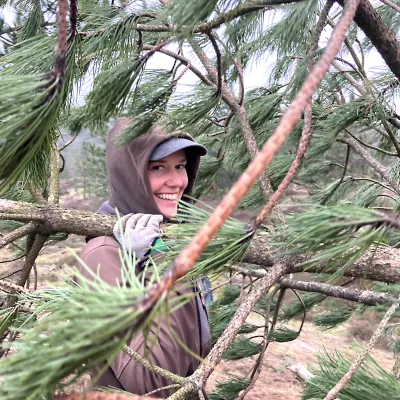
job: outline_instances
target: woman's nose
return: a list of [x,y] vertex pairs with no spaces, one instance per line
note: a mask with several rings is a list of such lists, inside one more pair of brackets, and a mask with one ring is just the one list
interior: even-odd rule
[[166,182],[167,185],[173,187],[180,187],[183,185],[183,181],[184,181],[181,173],[178,172],[180,171],[175,170],[174,171],[170,173]]

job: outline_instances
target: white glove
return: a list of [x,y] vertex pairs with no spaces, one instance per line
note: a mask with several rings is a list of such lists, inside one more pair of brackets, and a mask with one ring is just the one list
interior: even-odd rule
[[[137,258],[141,259],[146,254],[154,239],[161,236],[160,224],[163,220],[163,215],[144,214],[138,213],[136,214],[128,214],[121,218],[115,225],[113,229],[114,236],[121,245],[128,251],[134,252]],[[121,225],[122,227],[122,233],[121,230]]]

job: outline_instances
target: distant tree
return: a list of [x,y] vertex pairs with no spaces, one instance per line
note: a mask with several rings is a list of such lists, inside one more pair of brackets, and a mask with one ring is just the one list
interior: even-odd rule
[[[348,307],[336,302],[315,318],[315,324],[330,328],[371,307],[385,314],[375,334],[353,364],[338,354],[321,354],[320,368],[305,386],[303,399],[333,399],[340,390],[340,400],[399,397],[399,324],[388,323],[399,307],[400,179],[400,117],[396,110],[400,86],[399,4],[388,0],[374,5],[367,0],[290,1],[278,0],[168,0],[135,2],[77,1],[9,1],[19,16],[18,26],[1,26],[0,39],[7,43],[0,64],[0,219],[7,222],[0,247],[10,244],[22,251],[20,264],[10,260],[10,273],[0,281],[0,286],[8,295],[3,305],[0,330],[6,354],[9,342],[17,350],[0,361],[0,398],[5,399],[51,398],[99,361],[113,356],[122,348],[137,358],[124,344],[126,336],[146,328],[146,321],[166,311],[158,300],[184,275],[196,279],[207,274],[216,276],[229,271],[252,281],[250,285],[227,282],[210,308],[213,350],[193,376],[183,380],[162,371],[180,386],[170,399],[200,397],[214,366],[223,358],[236,359],[258,355],[247,379],[237,375],[218,385],[211,399],[243,399],[258,379],[269,342],[295,340],[300,333],[306,311],[329,296],[354,302]],[[202,163],[196,197],[208,193],[221,169],[242,175],[216,210],[209,213],[193,206],[184,206],[186,223],[165,227],[166,240],[171,250],[165,263],[156,267],[165,273],[148,288],[134,276],[128,275],[129,286],[112,289],[97,281],[95,292],[86,284],[45,291],[29,291],[27,283],[41,247],[62,234],[98,235],[111,234],[115,218],[58,207],[60,158],[68,143],[58,146],[61,127],[68,125],[73,138],[85,127],[96,133],[121,114],[134,120],[120,136],[122,146],[145,132],[154,124],[187,131],[213,151]],[[377,366],[368,354],[383,333],[391,338],[396,359],[391,375]],[[277,202],[292,180],[309,191],[306,203],[296,203],[299,213],[285,216]],[[257,60],[270,65],[256,88],[245,91],[245,74]],[[245,224],[228,218],[239,202],[241,207],[263,207],[256,219]],[[243,335],[258,329],[245,321],[252,309],[265,317],[265,328],[258,343]],[[146,64],[154,55],[173,60],[172,68],[149,69]],[[183,95],[176,90],[186,73],[197,78],[192,90]],[[73,108],[74,100],[92,78],[94,83],[80,109]],[[320,275],[302,283],[287,274],[304,271]],[[298,331],[289,328],[285,322],[300,314],[304,316]],[[379,53],[388,67],[377,69],[367,62]],[[296,303],[283,305],[285,291],[296,291]],[[357,288],[342,277],[362,278]],[[363,286],[364,278],[372,281],[372,291]],[[114,398],[115,393],[104,393],[95,398]],[[128,268],[135,261],[127,257]]]

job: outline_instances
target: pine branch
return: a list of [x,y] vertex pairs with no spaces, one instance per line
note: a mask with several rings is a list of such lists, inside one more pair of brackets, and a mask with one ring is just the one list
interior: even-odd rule
[[[400,44],[397,40],[394,32],[389,29],[385,24],[382,19],[372,5],[368,0],[361,0],[353,21],[361,28],[380,54],[390,69],[399,80],[400,78]],[[345,0],[336,0],[339,5],[343,6]]]
[[[116,222],[116,217],[91,212],[60,208],[56,206],[49,206],[6,200],[0,200],[0,219],[7,219],[28,222],[33,221],[39,223],[38,230],[44,235],[49,235],[60,232],[92,237],[112,235],[113,228]],[[394,283],[400,280],[399,250],[387,247],[380,247],[371,263],[371,253],[367,252],[362,258],[357,260],[344,275],[385,282]],[[308,256],[299,256],[275,259],[271,252],[270,237],[262,232],[253,237],[250,247],[243,261],[252,264],[259,265],[266,269],[270,268],[278,261],[284,261],[291,273],[304,271],[303,263],[307,260]],[[306,270],[310,272],[320,273],[326,270],[327,265],[318,265]],[[332,269],[331,273],[335,273],[336,269]]]
[[29,291],[23,287],[8,281],[1,279],[0,282],[0,289],[7,292],[8,293],[26,293]]
[[140,364],[145,368],[167,379],[180,385],[187,383],[187,378],[176,375],[167,370],[163,369],[158,366],[151,363],[146,359],[141,356],[126,345],[121,349],[134,360]]
[[400,305],[400,301],[397,299],[396,303],[391,306],[380,323],[377,329],[371,338],[364,350],[357,358],[351,366],[347,373],[343,377],[328,393],[324,398],[324,400],[333,400],[336,396],[343,388],[354,375],[360,367],[375,345],[382,334],[391,317]]
[[349,136],[346,136],[341,139],[341,141],[347,144],[359,155],[386,181],[391,185],[396,192],[400,194],[400,186],[394,180],[390,178],[387,169],[368,153],[366,149],[361,145],[353,138]]
[[168,398],[168,400],[180,400],[186,395],[190,393],[196,393],[198,389],[204,387],[207,380],[213,369],[221,360],[224,354],[233,341],[252,309],[259,300],[273,285],[282,275],[286,273],[286,268],[278,264],[262,279],[255,284],[252,291],[243,301],[237,310],[232,320],[218,340],[203,363],[191,377],[191,383],[184,386],[173,395]]
[[21,227],[14,230],[8,234],[1,237],[0,242],[0,249],[10,243],[14,241],[35,231],[37,228],[36,224],[34,222],[30,222],[25,225]]
[[380,304],[388,304],[396,302],[397,299],[386,293],[379,293],[369,290],[361,290],[332,285],[330,284],[318,282],[305,282],[287,278],[281,278],[278,283],[283,287],[286,287],[302,291],[320,293],[332,297],[338,298],[368,305],[373,306]]
[[396,152],[390,152],[375,146],[369,144],[365,142],[356,136],[351,133],[348,129],[345,129],[345,130],[352,138],[356,140],[362,145],[365,147],[375,150],[386,155],[398,157],[398,153]]
[[[180,61],[183,64],[189,67],[189,68],[196,76],[200,78],[200,80],[208,86],[213,86],[214,84],[206,77],[201,73],[201,71],[191,64],[190,60],[186,58],[179,54],[173,52],[167,49],[162,48],[155,50],[158,52],[166,55]],[[146,50],[154,50],[156,46],[144,45],[143,44],[143,49]]]
[[[254,160],[258,152],[258,146],[254,136],[246,110],[243,104],[241,105],[237,102],[232,92],[225,82],[221,82],[221,86],[222,98],[231,110],[231,114],[236,116],[241,126],[241,131],[246,147],[251,159]],[[216,84],[218,81],[218,73],[208,57],[198,44],[191,40],[189,42],[201,62]],[[271,183],[266,171],[263,171],[259,180],[264,200],[267,202],[273,192]],[[276,211],[277,217],[280,222],[284,222],[284,217],[279,207],[275,209]],[[229,122],[230,118],[229,117],[225,123],[225,127]]]
[[20,274],[16,282],[16,284],[20,286],[24,286],[28,278],[32,268],[40,251],[48,238],[48,236],[44,235],[36,234],[33,244],[27,254],[24,265]]

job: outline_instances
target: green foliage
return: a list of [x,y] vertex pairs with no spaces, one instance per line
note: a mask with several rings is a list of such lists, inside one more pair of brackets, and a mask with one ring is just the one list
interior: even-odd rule
[[197,178],[198,182],[196,185],[194,196],[196,198],[206,195],[211,192],[213,182],[215,182],[216,176],[222,165],[223,160],[218,158],[207,155],[206,157],[202,157],[198,174]]
[[261,344],[258,344],[247,338],[240,336],[235,338],[235,339],[228,349],[224,354],[223,358],[227,360],[237,360],[253,356],[254,355],[260,353],[261,349]]
[[352,199],[354,204],[363,207],[370,207],[377,197],[381,191],[382,187],[380,185],[373,183],[367,183],[367,184],[359,186]]
[[[211,337],[211,344],[214,345],[221,335],[225,329],[231,321],[237,309],[238,305],[234,303],[230,304],[220,305],[217,299],[210,306],[210,312],[209,310]],[[239,333],[249,333],[254,332],[258,327],[251,324],[244,323],[240,329]]]
[[[400,383],[395,377],[387,372],[382,368],[368,355],[366,360],[340,392],[338,396],[343,400],[376,400],[384,395],[386,398],[395,400],[400,398]],[[329,391],[345,374],[349,369],[351,364],[350,360],[337,351],[333,354],[330,354],[325,351],[318,356],[319,365],[319,369],[312,378],[305,383],[305,389],[302,398],[303,400],[312,399],[323,399]]]
[[336,327],[336,326],[345,322],[349,319],[352,314],[353,308],[349,307],[342,303],[334,302],[324,303],[325,309],[322,313],[317,315],[313,321],[315,325],[322,327],[326,329],[330,329]]
[[87,113],[95,121],[104,123],[123,109],[127,97],[131,90],[132,86],[145,66],[145,59],[138,57],[132,57],[123,60],[111,68],[102,72],[96,77],[93,89],[87,97],[88,105]]
[[37,35],[41,31],[41,26],[44,22],[44,17],[41,8],[41,4],[40,0],[32,0],[31,5],[27,19],[20,32],[20,37],[22,41],[28,39]]
[[350,205],[343,205],[339,206],[315,206],[310,210],[291,216],[287,220],[288,224],[284,231],[277,233],[284,236],[288,239],[279,245],[279,249],[287,254],[311,254],[311,258],[304,262],[304,265],[327,264],[333,267],[339,264],[342,265],[341,271],[343,271],[362,255],[373,243],[379,242],[386,229],[382,224],[382,215],[375,211]]
[[[240,293],[241,289],[239,285],[231,284],[223,286],[222,291],[218,294],[218,298],[219,299],[214,302],[215,306],[229,305],[233,304],[236,299],[240,296]],[[214,307],[210,306],[210,310]]]
[[304,310],[309,310],[315,305],[323,301],[326,297],[325,295],[316,293],[308,293],[300,296],[303,302],[296,300],[288,305],[283,307],[281,318],[283,320],[289,320],[293,318],[303,314]]
[[[80,285],[70,284],[64,288],[45,290],[20,295],[20,304],[31,304],[35,311],[32,317],[28,317],[27,323],[37,316],[37,321],[31,329],[20,328],[24,334],[21,339],[11,344],[17,351],[0,362],[0,397],[5,400],[21,400],[41,398],[51,399],[55,390],[61,390],[93,366],[116,355],[128,337],[142,330],[156,314],[160,315],[166,311],[165,307],[158,303],[151,311],[137,307],[146,290],[140,278],[135,275],[132,260],[129,265],[123,263],[124,267],[122,284],[118,287],[109,286],[97,276],[92,276],[93,280],[88,280],[76,271],[75,275]],[[158,274],[153,274],[153,282]],[[107,304],[107,307],[98,306]],[[184,297],[179,301],[185,301]]]
[[5,75],[0,77],[0,178],[4,179],[1,185],[0,194],[9,189],[24,172],[28,178],[36,182],[43,183],[43,176],[46,176],[47,165],[46,160],[54,145],[56,133],[53,127],[59,112],[61,97],[57,88],[58,80],[48,80],[43,76],[21,76]]
[[[245,224],[232,218],[229,218],[202,254],[194,269],[188,275],[192,277],[203,276],[210,273],[217,274],[226,271],[229,265],[242,259],[246,253],[249,246],[252,233],[248,232]],[[205,209],[200,208],[181,201],[179,207],[180,213],[177,218],[185,220],[185,224],[174,224],[169,228],[168,233],[172,238],[166,237],[164,241],[170,249],[165,265],[174,259],[189,243],[192,237],[197,233],[199,226],[202,226],[208,219],[212,208],[202,203],[200,203]]]
[[300,332],[295,331],[289,328],[284,326],[280,326],[270,332],[268,338],[272,341],[281,343],[286,342],[292,341],[298,338]]
[[250,382],[248,379],[242,378],[237,377],[233,375],[229,375],[227,381],[218,383],[214,391],[209,396],[209,400],[235,400],[241,391],[245,390],[248,386]]
[[351,188],[353,182],[351,178],[347,178],[343,179],[339,178],[327,186],[322,187],[320,191],[314,194],[313,199],[317,204],[330,205],[334,205],[338,203],[345,198]]
[[145,73],[141,78],[142,83],[136,87],[134,91],[131,95],[129,101],[127,114],[133,118],[133,122],[122,132],[118,139],[118,144],[121,146],[130,142],[139,136],[145,133],[153,126],[157,124],[157,120],[162,116],[167,106],[169,99],[173,92],[174,86],[171,80],[172,76],[170,72],[156,70],[149,73]]

